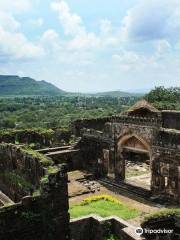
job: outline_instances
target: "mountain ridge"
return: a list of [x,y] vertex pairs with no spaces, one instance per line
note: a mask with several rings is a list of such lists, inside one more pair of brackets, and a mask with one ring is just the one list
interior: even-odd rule
[[28,77],[20,77],[17,75],[0,75],[0,96],[57,96],[61,95],[68,96],[77,96],[98,97],[121,97],[142,96],[143,94],[134,93],[130,93],[122,91],[112,91],[93,93],[79,93],[67,92],[44,80],[38,81],[32,78]]
[[66,92],[58,88],[52,84],[43,80],[39,81],[34,80],[33,78],[27,77],[20,77],[16,75],[0,75],[0,94],[1,96],[14,95],[21,95],[19,96],[26,95],[31,95],[29,96],[36,95],[41,95],[39,96],[46,95],[56,95],[63,94]]

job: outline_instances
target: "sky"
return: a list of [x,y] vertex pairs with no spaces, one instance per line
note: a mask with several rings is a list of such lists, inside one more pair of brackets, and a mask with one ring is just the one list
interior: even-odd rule
[[62,89],[67,91],[80,92],[92,92],[118,90],[131,91],[150,89],[156,86],[180,86],[180,0],[174,0],[90,0],[0,0],[0,74],[11,75],[28,76],[38,80],[45,80],[52,83]]

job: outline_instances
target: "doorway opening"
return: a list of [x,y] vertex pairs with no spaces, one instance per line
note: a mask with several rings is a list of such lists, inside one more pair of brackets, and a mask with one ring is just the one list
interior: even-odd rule
[[125,158],[125,182],[135,186],[144,188],[148,190],[150,190],[151,180],[150,160],[149,154],[147,153],[138,153],[130,151],[131,152],[125,152],[124,156]]
[[124,165],[124,172],[125,180],[124,178],[125,183],[127,183],[134,186],[143,188],[149,190],[150,190],[151,186],[151,179],[150,154],[150,150],[148,144],[142,139],[137,136],[133,135],[129,135],[131,136],[126,136],[120,140],[119,144],[123,159]]

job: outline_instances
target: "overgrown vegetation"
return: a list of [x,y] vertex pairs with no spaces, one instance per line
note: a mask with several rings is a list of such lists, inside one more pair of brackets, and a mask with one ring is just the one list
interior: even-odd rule
[[93,118],[113,115],[114,114],[118,114],[122,111],[126,109],[130,106],[137,101],[138,97],[125,97],[121,98],[113,97],[74,97],[57,96],[53,97],[26,97],[4,98],[0,98],[0,129],[9,128],[14,129],[39,128],[43,128],[47,129],[52,128],[68,128],[70,123],[75,120],[81,118]]
[[153,103],[154,106],[161,110],[180,110],[180,89],[179,87],[175,87],[167,88],[160,86],[162,87],[157,87],[148,94],[145,97],[145,99],[151,103]]
[[26,146],[22,148],[21,147],[21,151],[34,157],[39,159],[39,162],[45,167],[47,167],[53,164],[53,163],[52,159],[51,159],[40,153],[35,151],[30,148]]
[[77,140],[76,139],[74,135],[72,135],[71,129],[67,130],[68,129],[47,129],[41,128],[21,129],[17,129],[11,128],[13,129],[0,129],[0,142],[4,142],[16,144],[27,144],[30,148],[34,149],[38,149],[45,148],[51,146],[61,145],[61,146],[73,143]]
[[112,234],[108,235],[108,236],[103,239],[105,240],[122,240],[120,239],[114,235]]
[[6,181],[7,182],[11,185],[15,185],[17,187],[22,190],[29,191],[32,189],[33,189],[33,185],[22,176],[20,175],[18,171],[16,171],[10,172],[6,171],[3,173],[1,173],[1,177],[3,177]]
[[142,213],[136,209],[131,208],[123,204],[116,199],[115,199],[112,197],[104,198],[104,195],[101,199],[101,197],[97,197],[96,200],[92,196],[91,201],[89,197],[86,201],[86,199],[81,203],[77,205],[70,207],[70,214],[71,218],[75,218],[91,214],[96,214],[102,217],[115,216],[117,216],[126,220],[129,219],[134,218],[140,215]]
[[[125,110],[135,103],[139,98],[133,96],[121,97],[113,96],[115,97],[105,96],[74,96],[68,95],[70,96],[50,96],[22,97],[0,98],[0,129],[8,128],[15,129],[40,128],[48,129],[51,128],[68,128],[70,123],[75,120],[81,118],[94,118],[115,115],[113,114],[118,114]],[[180,88],[178,87],[171,88],[157,87],[144,97],[159,109],[173,109],[180,110]]]
[[164,218],[174,216],[180,216],[180,208],[176,208],[178,209],[163,209],[154,213],[147,215],[144,217],[143,222],[144,222],[155,219],[160,218]]

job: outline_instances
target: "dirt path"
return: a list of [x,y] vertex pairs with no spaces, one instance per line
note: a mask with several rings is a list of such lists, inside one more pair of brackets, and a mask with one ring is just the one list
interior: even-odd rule
[[109,190],[103,186],[101,186],[100,191],[95,193],[91,193],[75,197],[69,199],[70,206],[77,204],[78,204],[84,199],[90,196],[100,195],[107,194],[113,196],[118,199],[124,204],[132,208],[135,208],[147,214],[147,213],[151,213],[156,211],[160,209],[160,207],[153,204],[144,200],[143,202],[141,201],[135,200],[127,196],[123,195],[117,194]]
[[80,203],[81,201],[90,196],[101,195],[105,194],[110,195],[116,198],[120,201],[125,205],[126,205],[130,208],[134,208],[140,210],[138,211],[142,212],[141,216],[138,217],[134,219],[129,220],[130,223],[136,226],[139,226],[141,221],[142,220],[144,215],[158,211],[163,206],[160,206],[149,201],[136,197],[131,193],[122,192],[122,194],[116,193],[110,190],[103,186],[98,182],[97,181],[93,181],[95,186],[96,185],[99,187],[95,189],[95,193],[92,193],[91,190],[87,191],[88,190],[86,186],[82,183],[76,180],[83,178],[86,173],[79,171],[75,171],[70,173],[69,174],[69,179],[70,181],[68,185],[69,185],[69,197],[70,195],[69,202],[70,206],[72,206]]

